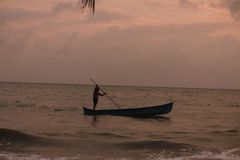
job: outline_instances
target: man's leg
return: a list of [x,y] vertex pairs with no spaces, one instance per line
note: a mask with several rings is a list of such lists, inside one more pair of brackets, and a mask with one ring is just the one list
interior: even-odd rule
[[95,110],[96,107],[98,102],[98,98],[94,98],[93,101],[94,104],[93,109]]

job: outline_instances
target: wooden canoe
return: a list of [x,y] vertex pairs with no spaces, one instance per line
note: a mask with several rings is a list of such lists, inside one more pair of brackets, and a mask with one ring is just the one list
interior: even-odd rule
[[139,117],[148,117],[160,115],[169,113],[170,112],[171,112],[173,105],[174,102],[169,103],[155,106],[145,107],[137,108],[119,109],[115,109],[99,110],[95,110],[84,107],[84,115],[105,115],[122,116]]

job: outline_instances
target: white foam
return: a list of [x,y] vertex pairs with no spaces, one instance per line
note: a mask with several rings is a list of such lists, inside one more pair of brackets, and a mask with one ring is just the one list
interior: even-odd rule
[[159,154],[153,154],[148,157],[147,160],[204,160],[208,159],[215,160],[240,160],[240,148],[235,148],[237,149],[233,149],[225,151],[219,153],[215,153],[208,151],[201,152],[200,154],[193,155],[189,156],[175,157],[166,157],[166,154],[161,153]]
[[[152,154],[147,157],[146,160],[208,160],[206,159],[215,160],[240,160],[240,148],[236,148],[236,149],[227,150],[219,153],[215,152],[205,151],[198,154],[193,155],[189,156],[174,157],[174,153],[170,154],[163,151],[164,152]],[[50,157],[45,157],[40,155],[34,154],[31,155],[27,154],[20,154],[5,152],[0,152],[0,160],[47,160],[76,160],[85,159],[80,155],[79,155],[72,157],[63,157],[57,156],[49,158]],[[120,158],[118,159],[108,159],[111,160],[131,160],[131,158]],[[91,157],[94,159],[104,159],[104,157]]]
[[5,152],[1,152],[0,155],[0,160],[3,160],[1,159],[6,160],[79,160],[80,157],[77,156],[73,157],[58,157],[58,156],[50,158],[39,155],[33,154],[34,155],[22,154],[18,154]]

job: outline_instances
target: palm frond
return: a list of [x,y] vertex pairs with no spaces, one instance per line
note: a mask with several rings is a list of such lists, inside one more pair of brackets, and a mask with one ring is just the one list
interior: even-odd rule
[[94,15],[95,9],[95,0],[79,0],[77,5],[80,6],[81,10],[83,10],[83,11],[88,8],[89,10],[90,8],[90,10]]

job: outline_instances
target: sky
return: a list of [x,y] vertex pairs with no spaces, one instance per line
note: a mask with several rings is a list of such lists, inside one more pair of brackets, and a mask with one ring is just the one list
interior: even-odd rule
[[94,15],[88,12],[82,12],[77,5],[78,0],[4,0],[0,0],[0,82],[21,82],[87,84],[91,84],[90,76],[101,84],[110,85],[123,85],[146,86],[204,88],[215,88],[240,89],[240,0],[170,0],[166,1],[154,0],[123,0],[119,1],[111,0],[96,0],[96,11]]

